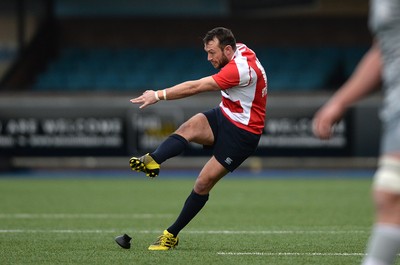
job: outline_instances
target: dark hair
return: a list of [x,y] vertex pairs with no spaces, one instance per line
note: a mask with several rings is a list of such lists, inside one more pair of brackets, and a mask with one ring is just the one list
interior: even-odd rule
[[217,27],[207,32],[207,33],[203,39],[203,43],[206,44],[210,41],[216,38],[219,40],[219,46],[222,50],[225,46],[230,45],[234,51],[235,49],[236,51],[236,40],[231,30],[223,27]]

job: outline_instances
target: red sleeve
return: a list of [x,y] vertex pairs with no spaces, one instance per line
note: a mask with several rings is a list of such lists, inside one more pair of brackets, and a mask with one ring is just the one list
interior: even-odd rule
[[238,85],[240,81],[239,72],[236,65],[234,61],[232,60],[225,66],[216,74],[212,76],[218,85],[222,90],[226,89],[231,88]]

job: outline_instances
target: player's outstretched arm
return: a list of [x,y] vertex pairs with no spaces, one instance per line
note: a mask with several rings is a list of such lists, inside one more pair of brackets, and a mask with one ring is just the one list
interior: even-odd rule
[[139,108],[144,108],[148,106],[156,103],[160,100],[170,100],[183,98],[191,96],[202,92],[220,90],[220,88],[212,77],[208,76],[197,80],[189,81],[178,84],[172,87],[161,90],[153,91],[155,90],[146,90],[141,96],[131,99],[130,101],[135,104],[141,104]]
[[381,65],[382,67],[380,50],[377,44],[374,44],[371,48],[365,55],[358,65],[355,71],[349,79],[332,97],[315,115],[313,121],[313,131],[316,136],[322,139],[327,139],[331,137],[332,129],[335,123],[337,123],[343,116],[349,106],[368,95],[379,86],[381,79]]

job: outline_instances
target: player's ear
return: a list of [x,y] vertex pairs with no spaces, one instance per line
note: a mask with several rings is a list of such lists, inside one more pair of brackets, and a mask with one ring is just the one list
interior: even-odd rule
[[233,55],[234,52],[232,46],[230,45],[226,45],[223,50],[223,51],[225,55],[225,56],[230,57],[232,55]]

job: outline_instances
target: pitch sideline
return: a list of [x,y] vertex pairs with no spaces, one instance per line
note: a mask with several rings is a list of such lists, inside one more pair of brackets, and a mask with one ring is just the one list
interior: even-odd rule
[[364,253],[314,253],[310,252],[306,253],[294,252],[275,252],[277,253],[271,252],[217,252],[217,255],[221,255],[240,256],[363,256],[366,254]]
[[[232,235],[255,234],[295,234],[356,234],[368,234],[371,232],[367,230],[352,230],[344,231],[322,230],[271,230],[251,231],[219,230],[193,230],[183,231],[182,234],[201,234]],[[115,233],[122,229],[110,229],[106,230],[98,229],[85,230],[73,229],[17,229],[0,229],[0,233],[56,233],[87,234],[94,233],[92,234],[101,233]],[[146,234],[155,234],[160,233],[160,230],[130,230],[129,232],[133,233]]]

